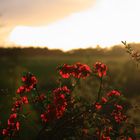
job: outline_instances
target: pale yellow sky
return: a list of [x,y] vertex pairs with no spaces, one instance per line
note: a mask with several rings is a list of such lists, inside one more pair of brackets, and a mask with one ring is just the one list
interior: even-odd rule
[[[139,17],[140,13],[140,0],[40,0],[39,4],[37,0],[24,0],[24,3],[17,3],[22,0],[11,0],[15,2],[15,3],[11,9],[9,5],[9,10],[11,10],[8,16],[8,11],[3,12],[1,19],[6,22],[5,26],[1,27],[0,33],[5,35],[4,39],[8,39],[6,43],[10,41],[18,45],[31,46],[47,46],[50,48],[57,48],[67,50],[81,47],[82,48],[99,45],[106,47],[111,45],[120,44],[121,40],[125,40],[129,42],[140,42],[139,35],[140,37],[140,27],[139,29],[140,21]],[[27,8],[23,7],[27,5],[27,1],[28,3]],[[5,2],[5,6],[8,6],[8,4]],[[23,6],[21,9],[19,8],[22,4]],[[9,0],[5,0],[6,2],[11,1]],[[12,12],[15,8],[16,10]]]
[[65,17],[71,14],[72,13],[80,11],[85,9],[89,7],[95,0],[0,0],[0,25],[3,25],[1,26],[0,27],[0,44],[4,43],[6,38],[10,32],[15,27],[19,25],[30,26],[38,26],[47,25]]

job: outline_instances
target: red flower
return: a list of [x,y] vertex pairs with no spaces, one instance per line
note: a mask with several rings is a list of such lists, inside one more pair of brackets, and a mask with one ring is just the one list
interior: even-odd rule
[[96,102],[95,107],[98,111],[99,110],[102,108],[102,104],[101,106],[98,102],[97,104]]
[[20,127],[20,123],[18,122],[16,122],[16,128],[18,131]]
[[20,86],[17,90],[17,94],[20,94],[24,92],[25,90],[25,86]]
[[104,105],[107,101],[108,100],[104,97],[102,97],[102,103],[104,103]]
[[8,125],[13,125],[16,118],[17,118],[17,114],[15,113],[13,114],[11,114],[9,119],[8,120]]
[[121,94],[121,93],[115,90],[110,91],[107,95],[109,97],[116,96],[120,96]]
[[42,93],[39,97],[39,100],[42,101],[46,99],[46,95]]
[[47,113],[44,113],[40,115],[41,118],[43,122],[46,122],[44,123],[48,122],[47,115],[46,117]]
[[28,102],[29,102],[27,97],[26,96],[22,96],[24,97],[21,97],[21,99],[24,104],[28,104]]
[[73,66],[72,66],[65,64],[63,66],[58,68],[59,70],[60,75],[64,78],[69,78],[73,70]]
[[15,112],[21,109],[22,101],[20,100],[16,100],[13,104],[12,111]]
[[128,137],[128,140],[134,140],[130,137]]
[[9,131],[7,129],[3,129],[2,132],[3,135],[9,135]]
[[72,74],[75,78],[81,78],[85,79],[86,77],[90,75],[91,71],[90,67],[89,66],[85,64],[78,63],[74,65],[74,70]]
[[105,136],[103,133],[102,136],[101,140],[111,140],[110,136]]
[[115,105],[117,109],[118,110],[122,110],[124,108],[120,105]]
[[16,119],[17,118],[17,114],[16,113],[12,113],[14,114],[11,114],[9,119],[12,120]]
[[83,128],[82,131],[84,135],[87,135],[88,133],[88,129],[87,128]]
[[95,73],[98,73],[98,76],[101,77],[105,76],[107,71],[107,66],[104,64],[100,62],[96,62],[94,66],[95,70]]

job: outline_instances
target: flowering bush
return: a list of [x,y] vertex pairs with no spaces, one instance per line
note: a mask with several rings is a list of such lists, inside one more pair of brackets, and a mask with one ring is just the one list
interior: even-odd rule
[[[46,139],[49,140],[112,140],[137,140],[137,135],[135,127],[129,120],[129,116],[127,114],[127,110],[129,109],[129,105],[124,98],[121,92],[117,90],[113,89],[107,93],[103,90],[104,78],[107,75],[108,67],[104,64],[100,62],[96,62],[91,68],[86,64],[77,63],[72,65],[65,64],[57,68],[57,70],[62,79],[65,79],[71,81],[71,85],[68,87],[67,85],[63,84],[62,80],[59,80],[59,84],[56,88],[51,91],[47,91],[47,93],[41,93],[38,89],[38,81],[36,77],[31,73],[27,73],[21,77],[22,84],[17,90],[17,94],[12,105],[11,109],[11,113],[7,121],[7,125],[5,126],[1,123],[1,135],[2,139],[20,139],[20,131],[23,125],[22,122],[23,118],[26,119],[31,116],[28,116],[29,113],[24,113],[23,108],[29,105],[34,105],[38,106],[36,111],[39,115],[38,120],[42,127],[36,136],[36,140]],[[97,92],[97,97],[94,101],[89,101],[84,98],[74,94],[74,90],[80,80],[86,80],[90,75],[93,79],[97,78],[100,83],[99,89]],[[75,83],[72,82],[74,78]]]

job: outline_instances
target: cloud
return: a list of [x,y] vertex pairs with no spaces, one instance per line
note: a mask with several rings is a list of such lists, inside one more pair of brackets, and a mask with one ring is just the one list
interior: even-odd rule
[[0,24],[4,25],[5,26],[0,26],[0,44],[3,44],[5,38],[12,30],[15,26],[21,25],[32,26],[36,26],[47,25],[65,17],[71,14],[72,13],[80,11],[89,7],[95,0],[0,0],[0,15],[2,15],[0,18]]
[[82,10],[88,7],[92,4],[94,0],[3,0],[1,1],[0,2],[0,7],[1,11],[0,11],[3,16],[3,19],[6,20],[7,24],[24,24],[28,25],[43,24],[47,23],[52,22],[60,18],[62,18],[73,12],[75,12],[81,10]]

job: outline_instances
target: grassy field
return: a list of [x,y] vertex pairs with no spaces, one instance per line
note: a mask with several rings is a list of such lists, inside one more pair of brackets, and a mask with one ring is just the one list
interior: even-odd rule
[[110,81],[112,86],[119,88],[124,91],[127,96],[131,96],[138,95],[139,88],[138,84],[140,80],[139,72],[140,70],[136,63],[132,60],[130,58],[125,52],[121,55],[116,55],[112,54],[104,55],[104,53],[97,55],[86,54],[84,55],[69,54],[69,55],[64,53],[60,55],[35,55],[35,57],[32,53],[30,56],[25,55],[15,55],[9,56],[8,54],[0,57],[0,85],[1,95],[3,91],[11,94],[15,94],[15,90],[16,90],[19,84],[20,80],[20,78],[24,72],[31,72],[36,75],[39,80],[39,85],[44,89],[54,85],[56,81],[57,77],[57,75],[56,68],[60,65],[65,64],[63,63],[71,64],[77,62],[86,63],[93,67],[93,65],[96,61],[100,61],[107,64],[109,70],[108,74],[110,77]]

